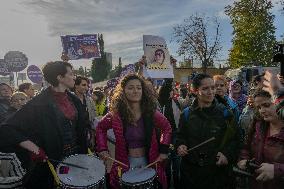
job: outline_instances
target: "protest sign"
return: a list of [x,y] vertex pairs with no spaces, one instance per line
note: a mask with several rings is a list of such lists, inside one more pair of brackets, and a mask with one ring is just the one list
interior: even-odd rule
[[19,72],[23,70],[27,67],[28,63],[28,57],[27,59],[26,55],[19,51],[9,51],[9,52],[5,54],[4,59],[5,62],[7,63],[8,69],[11,72]]
[[39,84],[41,84],[43,79],[43,75],[41,69],[34,65],[32,65],[28,67],[27,72],[28,78],[33,82]]

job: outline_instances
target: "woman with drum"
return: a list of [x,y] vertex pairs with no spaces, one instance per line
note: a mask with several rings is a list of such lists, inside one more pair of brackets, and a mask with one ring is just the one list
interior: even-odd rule
[[[156,100],[144,79],[137,75],[132,74],[124,77],[116,88],[110,105],[110,111],[99,123],[96,132],[97,151],[102,159],[106,159],[109,155],[107,145],[107,130],[113,129],[116,140],[115,159],[128,166],[124,166],[115,162],[114,163],[110,175],[110,184],[112,188],[120,188],[119,180],[121,175],[120,170],[123,173],[133,169],[141,168],[138,172],[143,172],[145,166],[150,163],[157,162],[153,167],[156,170],[158,183],[162,186],[159,187],[166,189],[167,187],[167,183],[163,161],[167,159],[169,146],[171,142],[171,127],[168,121],[161,113],[157,111]],[[137,173],[137,181],[141,179]]]
[[84,110],[80,101],[77,97],[68,91],[74,87],[74,75],[72,69],[72,65],[66,62],[57,61],[47,63],[43,69],[44,78],[51,86],[32,99],[3,124],[0,128],[0,151],[16,152],[24,167],[28,169],[28,174],[25,188],[49,189],[54,188],[54,181],[53,176],[46,161],[50,159],[61,161],[64,158],[74,154],[87,152],[87,141],[86,130],[88,126],[88,120],[84,120]]
[[[232,172],[231,165],[235,163],[238,152],[239,142],[239,135],[237,126],[232,113],[229,108],[218,102],[215,98],[215,85],[213,79],[209,76],[205,74],[197,74],[194,78],[192,84],[192,89],[196,97],[191,105],[182,112],[179,124],[179,130],[177,134],[177,140],[176,144],[178,153],[182,158],[180,169],[181,177],[180,185],[182,189],[201,189],[205,188],[218,189],[226,189],[233,188],[232,182],[234,178],[229,174]],[[203,141],[211,141],[201,146],[199,145],[205,142]],[[200,146],[197,148],[193,147]]]

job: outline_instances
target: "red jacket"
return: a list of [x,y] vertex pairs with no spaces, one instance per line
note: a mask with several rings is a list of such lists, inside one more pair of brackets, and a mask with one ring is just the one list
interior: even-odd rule
[[[96,135],[97,151],[99,152],[108,150],[107,145],[107,130],[112,128],[116,139],[115,150],[115,159],[121,161],[129,166],[128,154],[128,150],[126,146],[126,142],[123,133],[123,126],[121,118],[117,115],[113,115],[109,112],[98,124],[96,131]],[[149,163],[154,162],[158,157],[160,153],[161,147],[168,146],[171,142],[171,134],[172,132],[171,127],[168,121],[160,112],[156,111],[154,114],[153,119],[154,127],[160,129],[161,131],[160,144],[158,143],[156,135],[156,129],[152,130],[151,144],[149,150],[148,157]],[[118,169],[119,165],[114,162],[110,173],[110,183],[111,187],[116,189],[120,188],[118,176]],[[156,170],[159,182],[162,184],[164,189],[168,188],[167,187],[167,183],[164,164],[158,163]],[[128,168],[122,167],[122,173],[128,171]]]

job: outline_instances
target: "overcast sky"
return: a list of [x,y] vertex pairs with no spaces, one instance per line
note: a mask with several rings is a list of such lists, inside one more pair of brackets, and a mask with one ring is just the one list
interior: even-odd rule
[[[138,60],[143,53],[142,48],[142,34],[163,36],[168,44],[170,52],[178,59],[176,52],[177,48],[175,42],[171,42],[173,26],[177,24],[182,23],[183,19],[195,13],[206,13],[207,16],[217,16],[221,22],[222,36],[222,45],[224,46],[219,59],[226,59],[228,54],[228,49],[231,47],[232,29],[229,18],[223,12],[226,5],[232,4],[233,0],[1,0],[0,13],[1,32],[0,39],[0,58],[4,57],[5,53],[11,50],[19,50],[26,54],[29,59],[29,64],[41,65],[49,61],[59,59],[62,51],[60,36],[68,34],[85,34],[100,33],[104,34],[105,44],[105,51],[113,53],[113,62],[115,65],[118,61],[118,57],[121,57],[124,64],[132,63]],[[280,5],[274,3],[273,13],[275,16],[276,35],[279,40],[284,31],[284,15],[279,12]],[[77,65],[90,66],[90,60],[82,60],[80,61],[72,61],[73,65]]]

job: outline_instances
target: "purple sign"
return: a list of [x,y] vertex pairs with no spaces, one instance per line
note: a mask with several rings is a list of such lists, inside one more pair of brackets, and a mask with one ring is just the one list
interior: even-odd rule
[[84,59],[95,58],[100,58],[101,56],[98,43],[97,36],[96,34],[85,34],[83,35],[71,35],[61,36],[62,45],[63,49],[63,53],[67,55],[70,60]]
[[7,63],[3,60],[5,59],[0,59],[0,75],[5,76],[9,75],[10,73],[8,69]]
[[43,76],[43,75],[41,71],[37,66],[33,65],[32,65],[28,67],[27,72],[28,77],[32,82],[40,84],[41,82],[42,84]]

